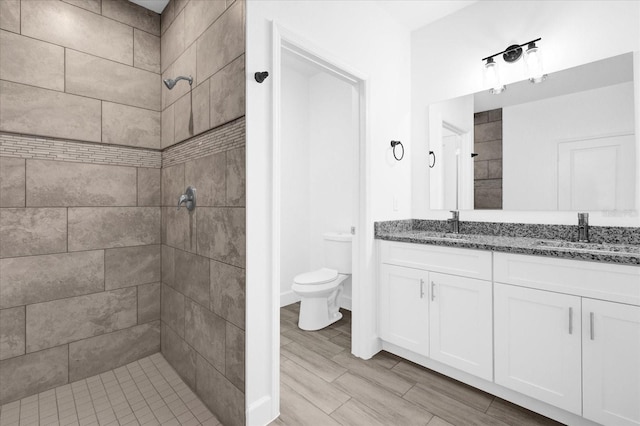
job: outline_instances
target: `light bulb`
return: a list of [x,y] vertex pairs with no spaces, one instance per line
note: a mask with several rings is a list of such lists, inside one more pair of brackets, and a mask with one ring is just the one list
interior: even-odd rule
[[501,82],[498,66],[496,62],[492,58],[488,58],[485,67],[484,74],[485,82],[485,86],[490,88],[490,93],[494,94],[498,94],[505,90],[505,86]]
[[533,83],[541,83],[547,76],[543,70],[542,62],[538,48],[534,43],[529,43],[528,48],[526,51],[525,60],[529,77],[529,81]]

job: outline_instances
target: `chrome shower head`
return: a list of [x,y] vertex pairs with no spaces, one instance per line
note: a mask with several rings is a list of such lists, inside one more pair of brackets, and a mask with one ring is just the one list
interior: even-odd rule
[[165,85],[169,90],[173,89],[173,88],[179,80],[186,80],[188,81],[190,86],[192,85],[193,80],[191,76],[185,77],[187,76],[179,76],[174,79],[164,79],[163,81]]

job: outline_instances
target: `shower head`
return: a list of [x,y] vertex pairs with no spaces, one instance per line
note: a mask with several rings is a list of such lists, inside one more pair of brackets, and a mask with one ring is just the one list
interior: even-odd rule
[[164,79],[163,81],[166,87],[170,90],[172,89],[179,80],[186,80],[188,81],[190,86],[192,85],[193,80],[191,76],[185,77],[187,76],[179,76],[174,79]]

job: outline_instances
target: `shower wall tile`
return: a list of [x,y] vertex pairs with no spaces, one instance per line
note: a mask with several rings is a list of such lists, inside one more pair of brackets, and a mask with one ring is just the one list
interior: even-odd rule
[[225,377],[231,381],[236,387],[242,391],[244,391],[245,377],[245,331],[227,322],[226,327],[225,363]]
[[66,92],[152,110],[160,112],[160,78],[158,74],[128,66],[104,59],[71,50],[66,50],[66,69],[65,76]]
[[0,209],[0,258],[65,252],[67,248],[67,213],[65,208],[29,208],[27,209]]
[[130,2],[126,0],[104,0],[102,3],[102,15],[123,23],[156,36],[160,36],[160,16],[156,13],[143,7]]
[[145,168],[138,168],[137,187],[138,197],[138,206],[161,206],[161,169]]
[[245,148],[239,148],[226,152],[226,173],[225,177],[226,185],[226,206],[245,206],[245,196],[246,186],[245,182],[246,170]]
[[162,322],[166,324],[181,337],[184,337],[185,317],[185,300],[184,296],[167,285],[162,285],[161,304],[161,316]]
[[74,5],[98,14],[101,14],[101,0],[61,0],[72,5]]
[[186,3],[185,14],[185,45],[189,46],[226,10],[226,4],[222,1],[190,1]]
[[20,158],[0,157],[0,208],[5,207],[25,207],[25,160]]
[[22,306],[13,308],[0,310],[0,360],[11,358],[25,354],[25,307]]
[[245,400],[244,393],[236,387],[222,374],[206,361],[203,357],[198,355],[196,365],[196,391],[198,395],[208,407],[211,407],[216,416],[222,424],[229,426],[239,426],[244,425],[245,419]]
[[210,116],[210,89],[209,80],[206,80],[193,89],[193,130],[195,135],[202,133],[210,129],[210,122],[209,124]]
[[476,158],[484,160],[501,159],[502,157],[502,140],[494,140],[496,141],[482,142],[478,142],[474,143],[474,150],[478,155]]
[[185,341],[192,347],[219,371],[224,374],[225,370],[225,348],[226,334],[225,321],[221,318],[193,301],[186,299],[185,314]]
[[161,17],[161,31],[163,38],[165,32],[169,27],[175,18],[175,2],[170,0],[165,8],[162,12]]
[[223,263],[211,260],[210,265],[210,294],[211,292],[210,306],[211,310],[221,317],[244,330],[245,328],[245,308],[246,304],[245,293],[245,270],[240,268]]
[[161,323],[161,350],[163,355],[171,365],[191,388],[196,388],[196,351],[188,345],[185,341],[163,322]]
[[180,195],[183,194],[186,188],[185,183],[185,164],[180,164],[175,166],[162,169],[162,205],[174,207],[177,205],[177,201]]
[[184,37],[185,30],[184,25],[184,11],[179,12],[169,27],[163,35],[161,39],[161,70],[164,72],[168,67],[171,64],[181,55],[185,48]]
[[210,78],[210,123],[211,127],[215,127],[245,115],[245,84],[244,61],[244,56],[243,54]]
[[193,254],[180,250],[176,250],[174,255],[175,263],[175,275],[173,288],[181,292],[181,293],[204,306],[209,306],[210,283],[209,259],[204,257]]
[[73,139],[96,142],[100,142],[101,136],[101,106],[99,100],[43,89],[5,81],[0,81],[0,130],[10,132]]
[[160,321],[156,321],[149,323],[90,338],[69,344],[69,381],[72,382],[116,368],[153,354],[160,350]]
[[143,245],[160,244],[160,209],[155,207],[106,207],[100,208],[82,207],[68,209],[69,218],[68,243],[70,251],[90,250],[100,248],[111,248]]
[[151,283],[151,284],[138,285],[138,324],[144,324],[153,321],[160,320],[161,283]]
[[185,6],[191,1],[189,0],[174,0],[175,4],[175,9],[176,13],[178,13],[185,8]]
[[104,291],[104,250],[12,258],[0,260],[0,308],[5,308],[42,302],[99,292]]
[[198,254],[226,263],[241,267],[245,266],[245,249],[246,245],[245,230],[245,210],[242,208],[217,208],[201,207],[198,214],[197,231],[199,237],[197,242],[198,250]]
[[190,92],[175,102],[174,116],[175,124],[175,143],[180,142],[194,136],[195,132],[194,125],[194,111],[192,107],[193,103],[193,92]]
[[156,149],[160,149],[161,129],[161,112],[108,102],[102,102],[102,142],[106,143]]
[[126,288],[117,290],[29,305],[26,309],[26,349],[28,353],[95,336],[130,327],[137,324],[137,288]]
[[65,345],[30,354],[0,361],[0,397],[0,405],[68,383],[68,347]]
[[161,252],[162,258],[162,282],[170,286],[174,286],[175,271],[174,267],[175,249],[169,246],[163,244]]
[[197,212],[188,212],[183,207],[180,211],[176,211],[175,207],[165,207],[163,210],[163,224],[164,228],[163,232],[164,238],[163,243],[176,248],[190,252],[195,253],[197,238],[196,232],[197,220]]
[[[174,106],[173,104],[166,108],[162,111],[161,124],[162,128],[161,133],[161,146],[163,149],[168,147],[174,144],[175,123],[174,114]],[[162,87],[163,94],[166,87]]]
[[105,250],[105,289],[109,290],[119,288],[128,287],[136,285],[157,282],[161,279],[161,245],[129,247]]
[[[186,51],[179,56],[176,61],[163,71],[162,75],[162,79],[173,78],[180,76],[190,76],[194,79],[191,87],[185,79],[178,82],[171,91],[166,86],[162,85],[162,109],[166,108],[185,95],[189,93],[192,88],[196,87],[196,47],[194,43]],[[178,113],[176,108],[176,114]]]
[[64,48],[59,46],[26,37],[6,31],[0,31],[0,79],[26,84],[59,91],[64,91]]
[[137,202],[136,197],[136,191],[131,189],[136,188],[136,168],[106,165],[99,165],[70,162],[35,160],[26,160],[26,189],[27,197],[26,201],[28,207],[60,207],[83,206],[135,206]]
[[155,73],[160,74],[160,37],[148,33],[134,28],[134,67],[144,69]]
[[474,126],[474,138],[475,142],[484,142],[502,139],[502,125],[501,121],[494,121],[492,122],[479,124]]
[[185,163],[185,180],[188,185],[193,185],[197,190],[197,200],[198,206],[224,206],[226,195],[225,181],[226,153],[221,153],[199,158]]
[[60,1],[38,0],[23,1],[21,5],[22,10],[21,33],[26,36],[45,41],[128,65],[133,65],[133,29],[129,26],[121,23]]
[[16,33],[20,33],[20,0],[2,0],[0,3],[0,29],[11,31]]
[[213,24],[209,27],[197,41],[197,71],[198,83],[203,81],[220,70],[233,60],[243,54],[245,46],[244,29],[244,2],[236,2]]

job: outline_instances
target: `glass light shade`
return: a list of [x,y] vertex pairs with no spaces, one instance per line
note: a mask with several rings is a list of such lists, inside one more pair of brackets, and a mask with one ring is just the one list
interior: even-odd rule
[[538,83],[542,82],[546,78],[546,74],[544,74],[542,63],[539,50],[534,43],[531,43],[526,51],[525,58],[525,62],[527,67],[527,71],[529,79],[532,83]]
[[506,88],[501,82],[498,66],[498,64],[491,58],[486,61],[484,72],[485,87],[489,87],[492,94],[499,94]]

